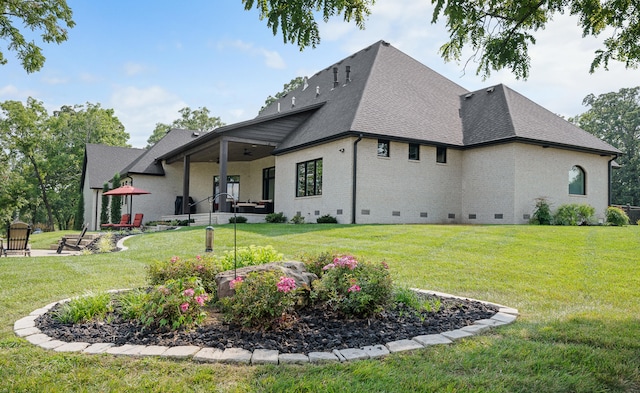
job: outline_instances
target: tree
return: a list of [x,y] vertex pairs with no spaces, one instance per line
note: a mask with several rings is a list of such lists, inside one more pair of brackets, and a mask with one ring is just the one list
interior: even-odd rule
[[288,84],[283,85],[283,90],[275,95],[275,97],[270,95],[265,101],[265,103],[260,110],[261,112],[267,107],[274,102],[283,97],[289,92],[294,90],[303,84],[305,78],[301,77],[293,78]]
[[[439,50],[445,60],[461,60],[464,47],[469,46],[474,54],[470,59],[478,62],[476,73],[488,77],[491,71],[507,68],[518,78],[527,79],[530,66],[529,45],[537,43],[533,34],[544,27],[556,15],[566,13],[578,16],[583,35],[597,37],[605,32],[610,35],[603,40],[603,47],[596,51],[589,71],[593,72],[599,67],[608,68],[609,61],[621,61],[628,68],[636,68],[640,61],[640,10],[636,1],[624,0],[596,1],[591,0],[430,0],[435,6],[431,22],[435,23],[442,17],[450,34],[449,39]],[[331,16],[344,12],[344,21],[354,20],[359,28],[364,28],[364,20],[376,0],[278,0],[264,1],[242,0],[246,10],[252,9],[254,4],[275,35],[280,28],[285,42],[296,42],[301,50],[308,46],[315,47],[320,41],[313,11],[321,11],[325,22]]]
[[109,201],[109,196],[103,194],[109,191],[109,187],[108,183],[105,182],[103,186],[103,191],[101,199],[101,205],[100,222],[101,224],[105,224],[109,223],[109,211],[108,207]]
[[640,87],[624,88],[616,92],[605,93],[598,96],[590,94],[583,101],[584,105],[590,107],[588,111],[570,120],[585,130],[613,145],[624,153],[616,160],[622,167],[613,171],[612,182],[612,202],[616,204],[625,204],[640,205]]
[[[55,43],[60,44],[68,39],[68,30],[76,25],[72,18],[72,12],[65,0],[43,0],[35,1],[13,0],[2,0],[0,4],[0,39],[8,41],[8,49],[15,51],[17,56],[26,72],[31,73],[39,70],[43,67],[45,60],[42,50],[34,41],[28,41],[16,25],[21,24],[25,30],[34,31],[41,31],[41,38],[44,43]],[[0,64],[7,64],[7,59],[0,50]]]
[[32,172],[29,177],[35,180],[39,189],[41,198],[47,213],[47,226],[53,230],[53,213],[49,199],[49,188],[46,182],[48,163],[43,148],[52,139],[47,125],[48,115],[42,103],[29,97],[26,106],[18,101],[6,101],[0,105],[4,118],[0,120],[0,139],[4,148],[19,159],[23,159],[31,165]]
[[52,229],[56,226],[61,229],[71,228],[80,203],[80,182],[86,142],[125,146],[128,136],[119,120],[113,114],[113,110],[101,108],[99,104],[91,104],[62,107],[51,116],[37,100],[29,98],[25,104],[15,101],[0,102],[0,145],[3,149],[0,155],[0,173],[3,177],[2,191],[11,190],[6,197],[0,195],[0,213],[4,218],[17,212],[23,213],[34,223],[45,222],[48,228]]
[[266,19],[268,27],[272,29],[275,36],[279,29],[282,33],[284,42],[296,43],[301,50],[309,46],[315,48],[320,42],[319,30],[314,14],[321,11],[323,20],[327,22],[331,16],[344,14],[344,21],[349,22],[353,20],[360,29],[364,29],[364,20],[370,13],[369,9],[375,0],[272,0],[268,1],[260,0],[242,0],[246,10],[252,10],[254,3],[260,14],[260,19]]
[[[111,223],[119,223],[121,218],[121,204],[122,196],[111,196],[110,211]],[[115,173],[112,180],[112,189],[120,188],[121,184],[120,173]]]
[[156,127],[147,141],[147,148],[153,145],[161,139],[173,128],[184,129],[205,132],[209,132],[226,124],[218,117],[210,116],[210,110],[204,107],[193,110],[188,107],[180,109],[181,118],[174,120],[171,125],[160,123],[156,123]]

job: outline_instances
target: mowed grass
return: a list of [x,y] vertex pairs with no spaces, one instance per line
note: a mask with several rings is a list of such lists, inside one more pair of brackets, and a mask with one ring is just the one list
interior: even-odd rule
[[[237,246],[271,245],[291,259],[302,253],[336,252],[350,253],[370,261],[387,261],[397,284],[435,290],[495,302],[520,309],[518,322],[448,346],[439,346],[410,353],[394,354],[383,359],[317,366],[237,366],[151,358],[142,359],[104,355],[64,354],[43,350],[14,335],[13,323],[33,310],[54,301],[92,291],[145,286],[145,265],[154,260],[167,260],[173,256],[192,257],[203,252],[205,233],[203,227],[140,235],[127,241],[128,252],[72,257],[0,258],[0,392],[40,391],[79,392],[135,391],[268,392],[640,392],[640,227],[448,226],[398,225],[321,225],[241,224],[237,226]],[[234,230],[230,224],[216,227],[214,253],[233,250]],[[33,238],[34,246],[51,242],[44,234]]]

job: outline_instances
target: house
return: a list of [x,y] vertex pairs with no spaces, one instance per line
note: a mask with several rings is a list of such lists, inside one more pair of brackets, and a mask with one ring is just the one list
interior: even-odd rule
[[[559,117],[504,85],[495,85],[476,91],[469,91],[435,72],[384,41],[380,41],[304,79],[304,84],[266,108],[254,119],[222,127],[197,137],[183,138],[187,131],[171,131],[156,151],[148,150],[120,172],[135,180],[137,187],[150,188],[153,194],[145,197],[145,217],[156,219],[173,213],[177,196],[181,198],[183,212],[189,210],[187,195],[197,201],[224,192],[251,206],[250,201],[273,201],[275,212],[282,212],[289,218],[299,213],[309,223],[326,214],[336,217],[340,223],[417,223],[522,224],[528,222],[537,198],[544,197],[554,206],[569,203],[591,204],[601,219],[609,203],[610,173],[613,161],[621,151]],[[227,212],[232,208],[225,195],[216,199],[216,211]],[[209,212],[207,204],[196,205],[196,213]]]

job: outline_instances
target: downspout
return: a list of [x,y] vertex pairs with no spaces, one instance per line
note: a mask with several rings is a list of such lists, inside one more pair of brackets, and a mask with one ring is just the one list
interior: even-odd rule
[[356,224],[356,218],[357,196],[356,198],[357,192],[357,147],[358,143],[362,140],[363,136],[361,133],[354,142],[353,147],[353,164],[352,187],[352,224]]
[[94,230],[98,231],[99,226],[99,218],[98,207],[98,203],[101,202],[100,195],[100,190],[96,188],[95,201],[94,206],[95,204]]
[[616,153],[608,162],[608,206],[611,206],[612,200],[612,162],[619,157]]

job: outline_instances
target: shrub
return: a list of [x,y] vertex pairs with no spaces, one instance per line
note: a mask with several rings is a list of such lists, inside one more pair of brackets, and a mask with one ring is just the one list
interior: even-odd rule
[[560,206],[554,215],[553,221],[557,225],[573,226],[578,225],[583,225],[592,223],[595,210],[592,206],[585,204],[566,204]]
[[295,280],[282,276],[273,271],[249,273],[245,278],[239,277],[232,282],[232,289],[236,290],[234,296],[221,299],[218,302],[225,320],[239,324],[246,327],[260,327],[268,329],[287,321],[287,315],[294,309],[300,289],[295,288]]
[[383,306],[389,301],[392,291],[392,282],[386,263],[376,264],[359,262],[351,255],[335,257],[333,262],[323,267],[324,273],[321,279],[314,281],[310,295],[312,300],[322,302],[327,306],[348,315],[359,315],[364,316],[373,314],[382,310]]
[[248,247],[239,248],[234,251],[225,251],[219,262],[222,271],[230,270],[234,268],[234,261],[237,257],[237,262],[236,267],[253,266],[273,262],[283,261],[283,254],[279,253],[271,246],[258,246],[252,245]]
[[193,259],[182,259],[176,256],[172,257],[169,261],[156,261],[147,266],[147,277],[150,285],[158,285],[162,284],[168,280],[173,280],[186,279],[190,277],[198,277],[207,293],[217,293],[217,285],[215,281],[215,276],[220,272],[229,269],[224,269],[221,260],[211,255],[204,256],[197,256]]
[[62,304],[58,310],[54,314],[54,318],[62,323],[80,323],[92,320],[103,320],[109,312],[113,311],[113,307],[111,295],[107,293],[103,293],[95,294],[89,293],[84,296],[73,299],[70,301]]
[[269,223],[283,223],[287,222],[287,218],[288,217],[284,216],[283,212],[278,212],[280,213],[270,213],[265,216],[265,221]]
[[300,214],[296,214],[290,221],[291,223],[296,224],[304,224],[304,222],[305,218],[301,215]]
[[234,217],[230,217],[229,219],[229,223],[245,223],[247,222],[247,218],[243,216],[238,216]]
[[203,308],[209,297],[201,283],[200,279],[196,277],[186,279],[168,280],[165,284],[154,287],[149,293],[148,300],[144,305],[142,315],[139,319],[144,326],[150,326],[162,328],[168,327],[175,330],[181,327],[188,327],[201,322],[205,319],[206,315]]
[[425,311],[430,312],[437,312],[442,306],[440,298],[436,296],[428,296],[420,295],[415,291],[409,288],[401,287],[395,287],[393,294],[395,302],[403,304],[417,312]]
[[611,206],[606,209],[606,221],[609,225],[616,226],[625,226],[629,224],[629,218],[625,211],[620,208]]
[[328,252],[324,252],[317,255],[313,255],[303,254],[297,256],[298,259],[303,262],[308,272],[315,274],[320,278],[324,272],[322,269],[333,261],[334,255]]
[[529,223],[535,225],[551,225],[553,218],[550,206],[548,202],[545,198],[537,198],[535,208],[532,216]]
[[150,296],[148,292],[138,289],[128,291],[120,292],[116,298],[117,311],[125,320],[140,320],[144,312],[144,307],[149,301]]
[[317,218],[316,222],[320,224],[323,223],[338,223],[337,218],[334,217],[328,214],[327,214]]
[[106,232],[99,238],[96,244],[96,253],[108,253],[114,251],[115,249],[113,233],[111,232]]

